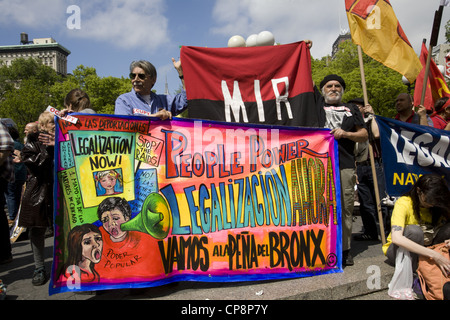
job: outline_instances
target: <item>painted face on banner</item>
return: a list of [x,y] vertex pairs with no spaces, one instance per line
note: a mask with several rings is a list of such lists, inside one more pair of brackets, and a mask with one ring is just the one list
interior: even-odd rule
[[113,242],[119,242],[126,238],[127,232],[121,230],[120,225],[129,220],[124,215],[119,209],[112,209],[114,210],[104,212],[101,217],[101,220],[105,229],[110,235]]
[[100,181],[101,186],[106,190],[106,194],[113,194],[115,185],[116,185],[117,179],[116,177],[110,174],[107,174],[107,175],[101,178]]
[[103,244],[102,237],[100,233],[93,232],[89,232],[83,236],[82,243],[82,255],[83,259],[90,260],[93,264],[99,263],[102,255]]

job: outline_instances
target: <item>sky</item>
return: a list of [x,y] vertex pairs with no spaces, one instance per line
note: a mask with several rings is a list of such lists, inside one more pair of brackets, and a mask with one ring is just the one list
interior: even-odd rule
[[[269,30],[274,36],[277,43],[285,44],[308,39],[313,41],[311,52],[313,58],[318,59],[331,53],[333,43],[340,33],[348,31],[348,23],[343,0],[108,0],[0,0],[0,46],[20,44],[20,33],[27,33],[30,41],[35,38],[52,38],[71,52],[68,58],[68,73],[80,65],[95,68],[100,77],[127,77],[130,63],[135,60],[149,60],[158,70],[158,80],[154,88],[159,93],[164,93],[166,78],[170,94],[179,88],[181,83],[171,61],[172,57],[179,59],[180,46],[227,47],[228,41],[233,35],[241,35],[245,40],[248,36]],[[441,0],[390,0],[395,13],[410,42],[418,55],[423,39],[430,39],[435,12],[439,7]],[[450,6],[444,8],[438,43],[445,43],[445,24],[450,18]]]

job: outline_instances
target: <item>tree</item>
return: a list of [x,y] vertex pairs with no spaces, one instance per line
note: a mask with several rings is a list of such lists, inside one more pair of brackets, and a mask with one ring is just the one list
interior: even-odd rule
[[67,93],[72,89],[79,88],[87,93],[90,99],[92,108],[98,113],[113,114],[114,112],[115,101],[120,94],[131,90],[131,84],[129,80],[124,78],[108,77],[101,78],[97,74],[95,68],[79,65],[73,72],[73,74],[68,76],[63,82],[55,83],[51,89],[52,93],[55,98],[54,102],[55,102],[54,106],[59,109],[64,108],[64,99]]
[[53,99],[50,87],[55,83],[62,80],[62,76],[58,75],[52,68],[44,65],[39,61],[34,59],[21,59],[14,60],[10,66],[2,65],[0,69],[0,117],[13,119],[18,126],[19,132],[23,132],[25,125],[30,122],[36,121],[41,113],[51,104]]
[[131,90],[131,83],[128,79],[112,77],[98,78],[89,78],[87,82],[87,92],[90,97],[93,108],[99,113],[110,114],[114,114],[115,101],[119,95],[120,95]]
[[[407,88],[402,82],[402,75],[376,61],[363,53],[363,61],[368,99],[376,114],[387,117],[392,117],[396,113],[394,102],[399,93],[406,92]],[[339,50],[333,60],[329,56],[316,60],[312,58],[312,74],[313,80],[317,86],[325,76],[332,73],[337,74],[344,78],[346,85],[343,100],[347,101],[358,97],[362,98],[363,94],[357,46],[350,41],[346,41],[340,44]]]

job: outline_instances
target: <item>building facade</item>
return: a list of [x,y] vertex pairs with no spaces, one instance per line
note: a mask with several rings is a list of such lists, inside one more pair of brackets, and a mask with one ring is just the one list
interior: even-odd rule
[[67,49],[58,43],[52,38],[39,38],[29,42],[27,34],[23,33],[21,35],[21,44],[19,45],[0,46],[0,59],[6,66],[10,66],[15,59],[22,58],[26,59],[31,58],[40,60],[43,64],[52,68],[58,73],[63,75],[67,75],[67,57],[71,52]]
[[433,59],[437,65],[440,65],[445,66],[446,64],[446,58],[445,60],[446,55],[448,55],[450,51],[450,45],[449,43],[445,43],[443,44],[438,45],[434,47],[433,46],[432,57]]
[[333,60],[336,54],[339,50],[339,46],[342,42],[347,41],[351,41],[352,38],[350,33],[346,31],[342,31],[339,35],[338,37],[333,44],[332,48],[332,52],[331,56]]

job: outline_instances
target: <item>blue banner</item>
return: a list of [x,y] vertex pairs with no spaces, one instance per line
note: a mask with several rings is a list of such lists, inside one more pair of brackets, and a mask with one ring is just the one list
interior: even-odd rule
[[383,162],[386,180],[387,193],[391,196],[398,197],[409,191],[411,187],[421,175],[432,173],[439,174],[446,178],[447,181],[450,185],[450,131],[443,130],[425,126],[412,124],[378,116],[376,117],[379,128]]

